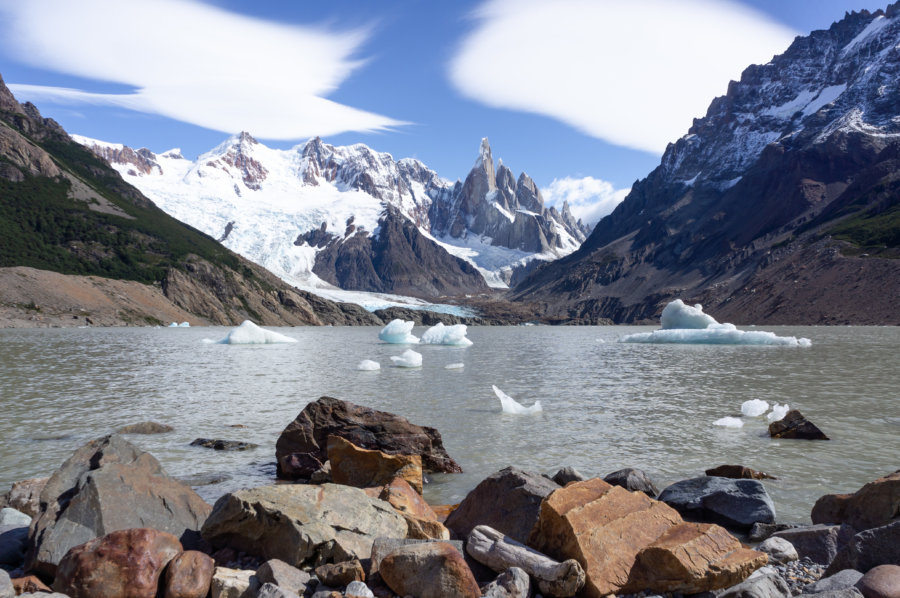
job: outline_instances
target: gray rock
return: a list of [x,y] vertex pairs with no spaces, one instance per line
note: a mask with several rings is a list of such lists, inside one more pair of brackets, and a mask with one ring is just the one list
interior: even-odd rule
[[769,561],[775,563],[785,563],[796,560],[800,558],[796,549],[789,541],[779,537],[771,537],[759,544],[755,549],[769,555]]
[[799,596],[807,596],[817,598],[864,598],[862,593],[857,588],[849,588],[841,590],[834,590],[811,594],[804,593]]
[[22,564],[25,556],[29,529],[27,526],[15,525],[4,525],[0,527],[0,565],[18,566]]
[[834,559],[840,549],[847,543],[855,532],[849,526],[829,525],[818,525],[799,527],[776,532],[771,536],[782,538],[790,542],[795,548],[800,558],[806,557],[818,564],[827,565]]
[[679,511],[686,519],[703,522],[717,523],[731,529],[749,529],[755,522],[772,523],[776,520],[774,505],[762,483],[756,480],[727,478],[703,476],[674,483],[662,491],[658,499]]
[[0,509],[0,526],[16,525],[28,527],[32,521],[32,517],[13,508],[8,507]]
[[403,539],[379,537],[374,540],[371,551],[371,558],[369,575],[371,575],[378,571],[381,560],[396,549],[402,546],[413,544],[436,542],[442,541],[450,544],[455,547],[461,555],[465,555],[463,542],[458,540],[435,540],[413,539]]
[[247,442],[219,439],[215,439],[197,438],[189,444],[192,446],[197,446],[222,451],[240,451],[252,449],[258,447],[258,445]]
[[112,435],[92,441],[78,449],[49,479],[42,491],[40,500],[42,509],[31,526],[25,569],[53,578],[59,562],[69,549],[114,531],[135,528],[150,528],[171,533],[178,537],[186,549],[199,547],[199,530],[211,507],[189,487],[168,476],[155,458],[131,444],[120,436]]
[[826,571],[827,576],[843,569],[855,569],[864,573],[879,565],[900,563],[900,520],[887,525],[862,531],[851,538],[846,547],[840,550]]
[[550,479],[560,486],[564,486],[570,482],[577,481],[582,481],[588,479],[576,469],[570,466],[566,466],[558,470]]
[[0,569],[0,598],[15,598],[16,594],[9,575],[4,569]]
[[631,491],[638,491],[643,492],[652,498],[656,498],[659,494],[658,490],[646,473],[639,469],[631,468],[626,468],[609,474],[602,479],[610,484],[619,486]]
[[256,598],[261,585],[252,570],[233,569],[222,567],[217,567],[213,576],[210,589],[211,598]]
[[123,426],[116,430],[116,434],[132,434],[147,435],[167,433],[174,431],[174,428],[168,425],[150,421],[144,422]]
[[482,596],[485,598],[529,598],[532,594],[531,581],[529,575],[523,570],[517,567],[512,567],[505,572],[500,574],[495,580],[482,589]]
[[291,565],[279,559],[270,559],[261,565],[257,570],[256,575],[262,584],[273,584],[296,594],[304,594],[311,579],[310,574]]
[[758,522],[751,527],[748,537],[751,542],[760,542],[768,538],[777,532],[795,528],[798,527],[794,525],[773,523],[770,524]]
[[770,573],[764,575],[754,576],[737,585],[730,588],[721,593],[718,598],[791,598],[792,594],[787,583],[781,576],[776,573]]
[[274,584],[270,583],[263,583],[257,594],[257,598],[299,598],[298,594]]
[[276,485],[238,491],[224,496],[218,500],[202,529],[202,536],[216,549],[228,547],[267,559],[276,558],[294,566],[313,566],[369,556],[374,538],[381,536],[405,539],[408,528],[405,519],[394,511],[389,503],[369,497],[363,490],[335,484],[320,485]]
[[7,502],[5,506],[13,508],[32,517],[36,517],[40,511],[40,495],[49,478],[35,478],[20,481],[13,483],[10,490],[7,494]]
[[842,590],[854,587],[863,575],[861,572],[851,569],[845,569],[831,575],[823,578],[812,584],[807,585],[802,591],[806,594],[818,593],[828,591]]
[[347,598],[375,598],[374,594],[370,588],[364,583],[360,581],[353,581],[348,584],[343,595]]

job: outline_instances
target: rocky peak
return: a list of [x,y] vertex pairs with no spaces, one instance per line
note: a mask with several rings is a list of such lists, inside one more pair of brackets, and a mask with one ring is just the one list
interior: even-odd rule
[[241,174],[242,180],[247,188],[253,190],[259,190],[266,179],[268,171],[254,155],[254,148],[261,144],[248,133],[244,131],[234,136],[216,149],[220,152],[224,151],[217,160],[208,161],[207,166],[224,168],[223,164],[238,170]]
[[23,113],[22,107],[15,98],[6,85],[1,74],[0,76],[0,112],[19,113]]

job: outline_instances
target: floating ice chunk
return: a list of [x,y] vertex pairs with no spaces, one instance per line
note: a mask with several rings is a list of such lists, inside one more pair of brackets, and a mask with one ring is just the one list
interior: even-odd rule
[[492,389],[501,402],[502,411],[505,413],[518,414],[532,414],[543,411],[539,400],[537,401],[530,407],[526,407],[517,402],[516,400],[506,394],[493,384]]
[[778,421],[784,418],[787,413],[790,409],[788,404],[780,405],[774,404],[771,412],[767,415],[767,419],[769,422]]
[[171,323],[167,326],[170,327],[175,327],[177,328],[179,326],[178,323],[174,322]]
[[189,322],[185,321],[179,324],[179,327],[190,327],[190,326]]
[[219,341],[219,344],[263,344],[294,343],[299,342],[295,339],[266,329],[261,328],[249,320],[245,320],[241,325],[231,330],[226,337]]
[[703,313],[701,305],[687,306],[680,298],[668,303],[662,312],[660,322],[662,330],[675,329],[704,329],[710,326],[718,323],[713,317],[707,314]]
[[445,369],[463,369],[464,367],[464,363],[450,363],[445,366]]
[[395,319],[385,326],[379,333],[379,339],[385,343],[394,344],[415,344],[419,343],[419,339],[410,333],[414,326],[414,322]]
[[440,322],[427,330],[423,335],[421,341],[426,344],[431,344],[461,346],[469,346],[474,343],[466,337],[467,331],[467,325],[461,324],[446,326]]
[[721,418],[712,423],[713,425],[726,427],[731,428],[741,428],[744,424],[743,420],[739,418],[729,416]]
[[376,361],[365,359],[367,360],[363,360],[358,364],[357,369],[363,371],[373,371],[380,370],[380,364]]
[[757,417],[763,415],[768,410],[769,406],[768,402],[760,399],[752,399],[742,403],[741,407],[741,411],[744,416],[751,417]]
[[392,356],[390,358],[396,367],[412,368],[421,367],[422,363],[422,356],[421,354],[410,349],[406,349],[401,356]]

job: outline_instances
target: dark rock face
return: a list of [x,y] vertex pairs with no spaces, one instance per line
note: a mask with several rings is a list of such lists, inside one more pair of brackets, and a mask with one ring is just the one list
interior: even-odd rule
[[365,407],[330,397],[322,397],[316,401],[309,403],[297,417],[282,432],[276,444],[276,455],[279,476],[289,478],[297,476],[288,467],[293,454],[313,454],[321,463],[327,459],[327,441],[329,435],[341,437],[362,448],[381,451],[390,454],[421,455],[423,469],[428,472],[460,473],[462,469],[445,451],[440,434],[436,429],[412,424],[403,417]]
[[773,476],[752,469],[744,466],[736,465],[721,465],[714,468],[708,469],[704,472],[706,476],[725,477],[735,479],[778,479]]
[[829,440],[829,438],[816,426],[805,418],[799,410],[790,410],[782,420],[776,421],[771,423],[768,428],[770,436],[774,438],[819,440]]
[[774,504],[762,484],[755,480],[733,480],[728,478],[710,477],[699,477],[675,483],[663,490],[658,499],[676,509],[687,519],[697,521],[715,523],[734,529],[749,529],[756,522],[771,523],[775,521]]
[[877,566],[887,564],[895,564],[900,562],[900,520],[888,525],[874,528],[857,533],[837,555],[827,568],[826,575],[831,575],[845,569],[854,569],[864,573]]
[[823,565],[828,565],[848,542],[855,532],[850,526],[826,525],[814,525],[775,532],[772,536],[782,538],[790,542],[795,548],[800,558],[808,558],[814,562]]
[[220,439],[212,439],[198,438],[191,442],[190,445],[213,449],[219,451],[241,451],[259,447],[255,444],[246,442]]

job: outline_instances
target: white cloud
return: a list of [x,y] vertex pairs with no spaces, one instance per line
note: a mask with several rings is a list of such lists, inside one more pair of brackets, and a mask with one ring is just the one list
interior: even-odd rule
[[589,176],[582,178],[567,177],[560,179],[554,179],[548,186],[540,190],[547,206],[554,206],[561,211],[564,200],[568,202],[572,214],[586,223],[592,225],[596,223],[604,216],[610,213],[625,197],[631,189],[621,189],[617,190],[609,182]]
[[294,139],[352,131],[370,131],[394,127],[405,123],[328,100],[324,96],[336,89],[363,62],[353,57],[367,36],[362,30],[338,32],[322,28],[279,24],[232,13],[191,0],[0,0],[0,26],[6,50],[23,62],[48,70],[134,88],[133,92],[112,94],[64,88],[23,85],[8,86],[22,99],[50,101],[66,104],[108,105],[157,114],[228,133],[246,130],[263,139]]
[[589,135],[622,146],[657,153],[686,133],[694,117],[703,116],[712,98],[725,93],[728,80],[737,79],[744,68],[753,63],[765,63],[786,49],[796,33],[741,4],[725,0],[554,0],[489,0],[476,11],[477,26],[464,40],[449,65],[449,77],[461,94],[494,107],[527,111],[556,118]]

